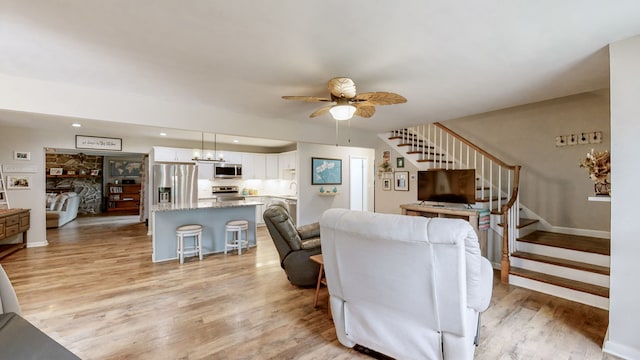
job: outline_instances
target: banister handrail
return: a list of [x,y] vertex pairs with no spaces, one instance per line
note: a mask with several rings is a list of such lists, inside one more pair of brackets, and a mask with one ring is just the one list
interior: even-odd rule
[[487,152],[474,144],[459,134],[449,128],[438,122],[432,123],[437,127],[441,128],[468,146],[472,148],[492,161],[504,167],[514,170],[517,165],[511,165],[507,164],[493,155]]

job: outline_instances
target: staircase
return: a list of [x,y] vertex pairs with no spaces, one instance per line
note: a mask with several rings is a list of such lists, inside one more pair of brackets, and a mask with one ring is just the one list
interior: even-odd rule
[[421,170],[436,168],[454,169],[475,168],[478,181],[476,207],[492,209],[491,234],[501,237],[501,260],[491,259],[495,267],[501,269],[501,281],[608,310],[609,298],[609,239],[554,233],[540,230],[539,219],[520,218],[521,207],[518,194],[519,167],[506,164],[439,123],[434,123],[411,128],[395,130],[380,137],[399,153],[406,154],[405,159]]

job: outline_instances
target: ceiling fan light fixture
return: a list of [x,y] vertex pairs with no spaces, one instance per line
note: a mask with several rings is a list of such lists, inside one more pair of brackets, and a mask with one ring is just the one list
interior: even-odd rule
[[347,104],[343,105],[336,105],[330,108],[329,111],[335,120],[341,121],[342,120],[347,120],[351,119],[356,111],[357,110],[355,106]]

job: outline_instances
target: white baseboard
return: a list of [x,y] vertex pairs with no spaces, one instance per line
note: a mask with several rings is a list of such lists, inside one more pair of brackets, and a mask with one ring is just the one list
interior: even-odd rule
[[38,247],[46,246],[48,245],[48,241],[46,240],[43,241],[35,242],[28,241],[26,246],[27,248]]
[[640,349],[635,349],[619,343],[612,341],[607,338],[604,343],[603,350],[604,353],[623,359],[640,359]]

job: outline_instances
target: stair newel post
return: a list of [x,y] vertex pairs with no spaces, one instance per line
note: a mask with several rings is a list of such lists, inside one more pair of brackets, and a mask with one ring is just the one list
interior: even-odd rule
[[509,248],[509,237],[508,214],[509,210],[508,205],[504,204],[502,208],[502,220],[503,224],[502,245],[501,270],[501,281],[504,283],[508,283],[509,273],[510,269]]

